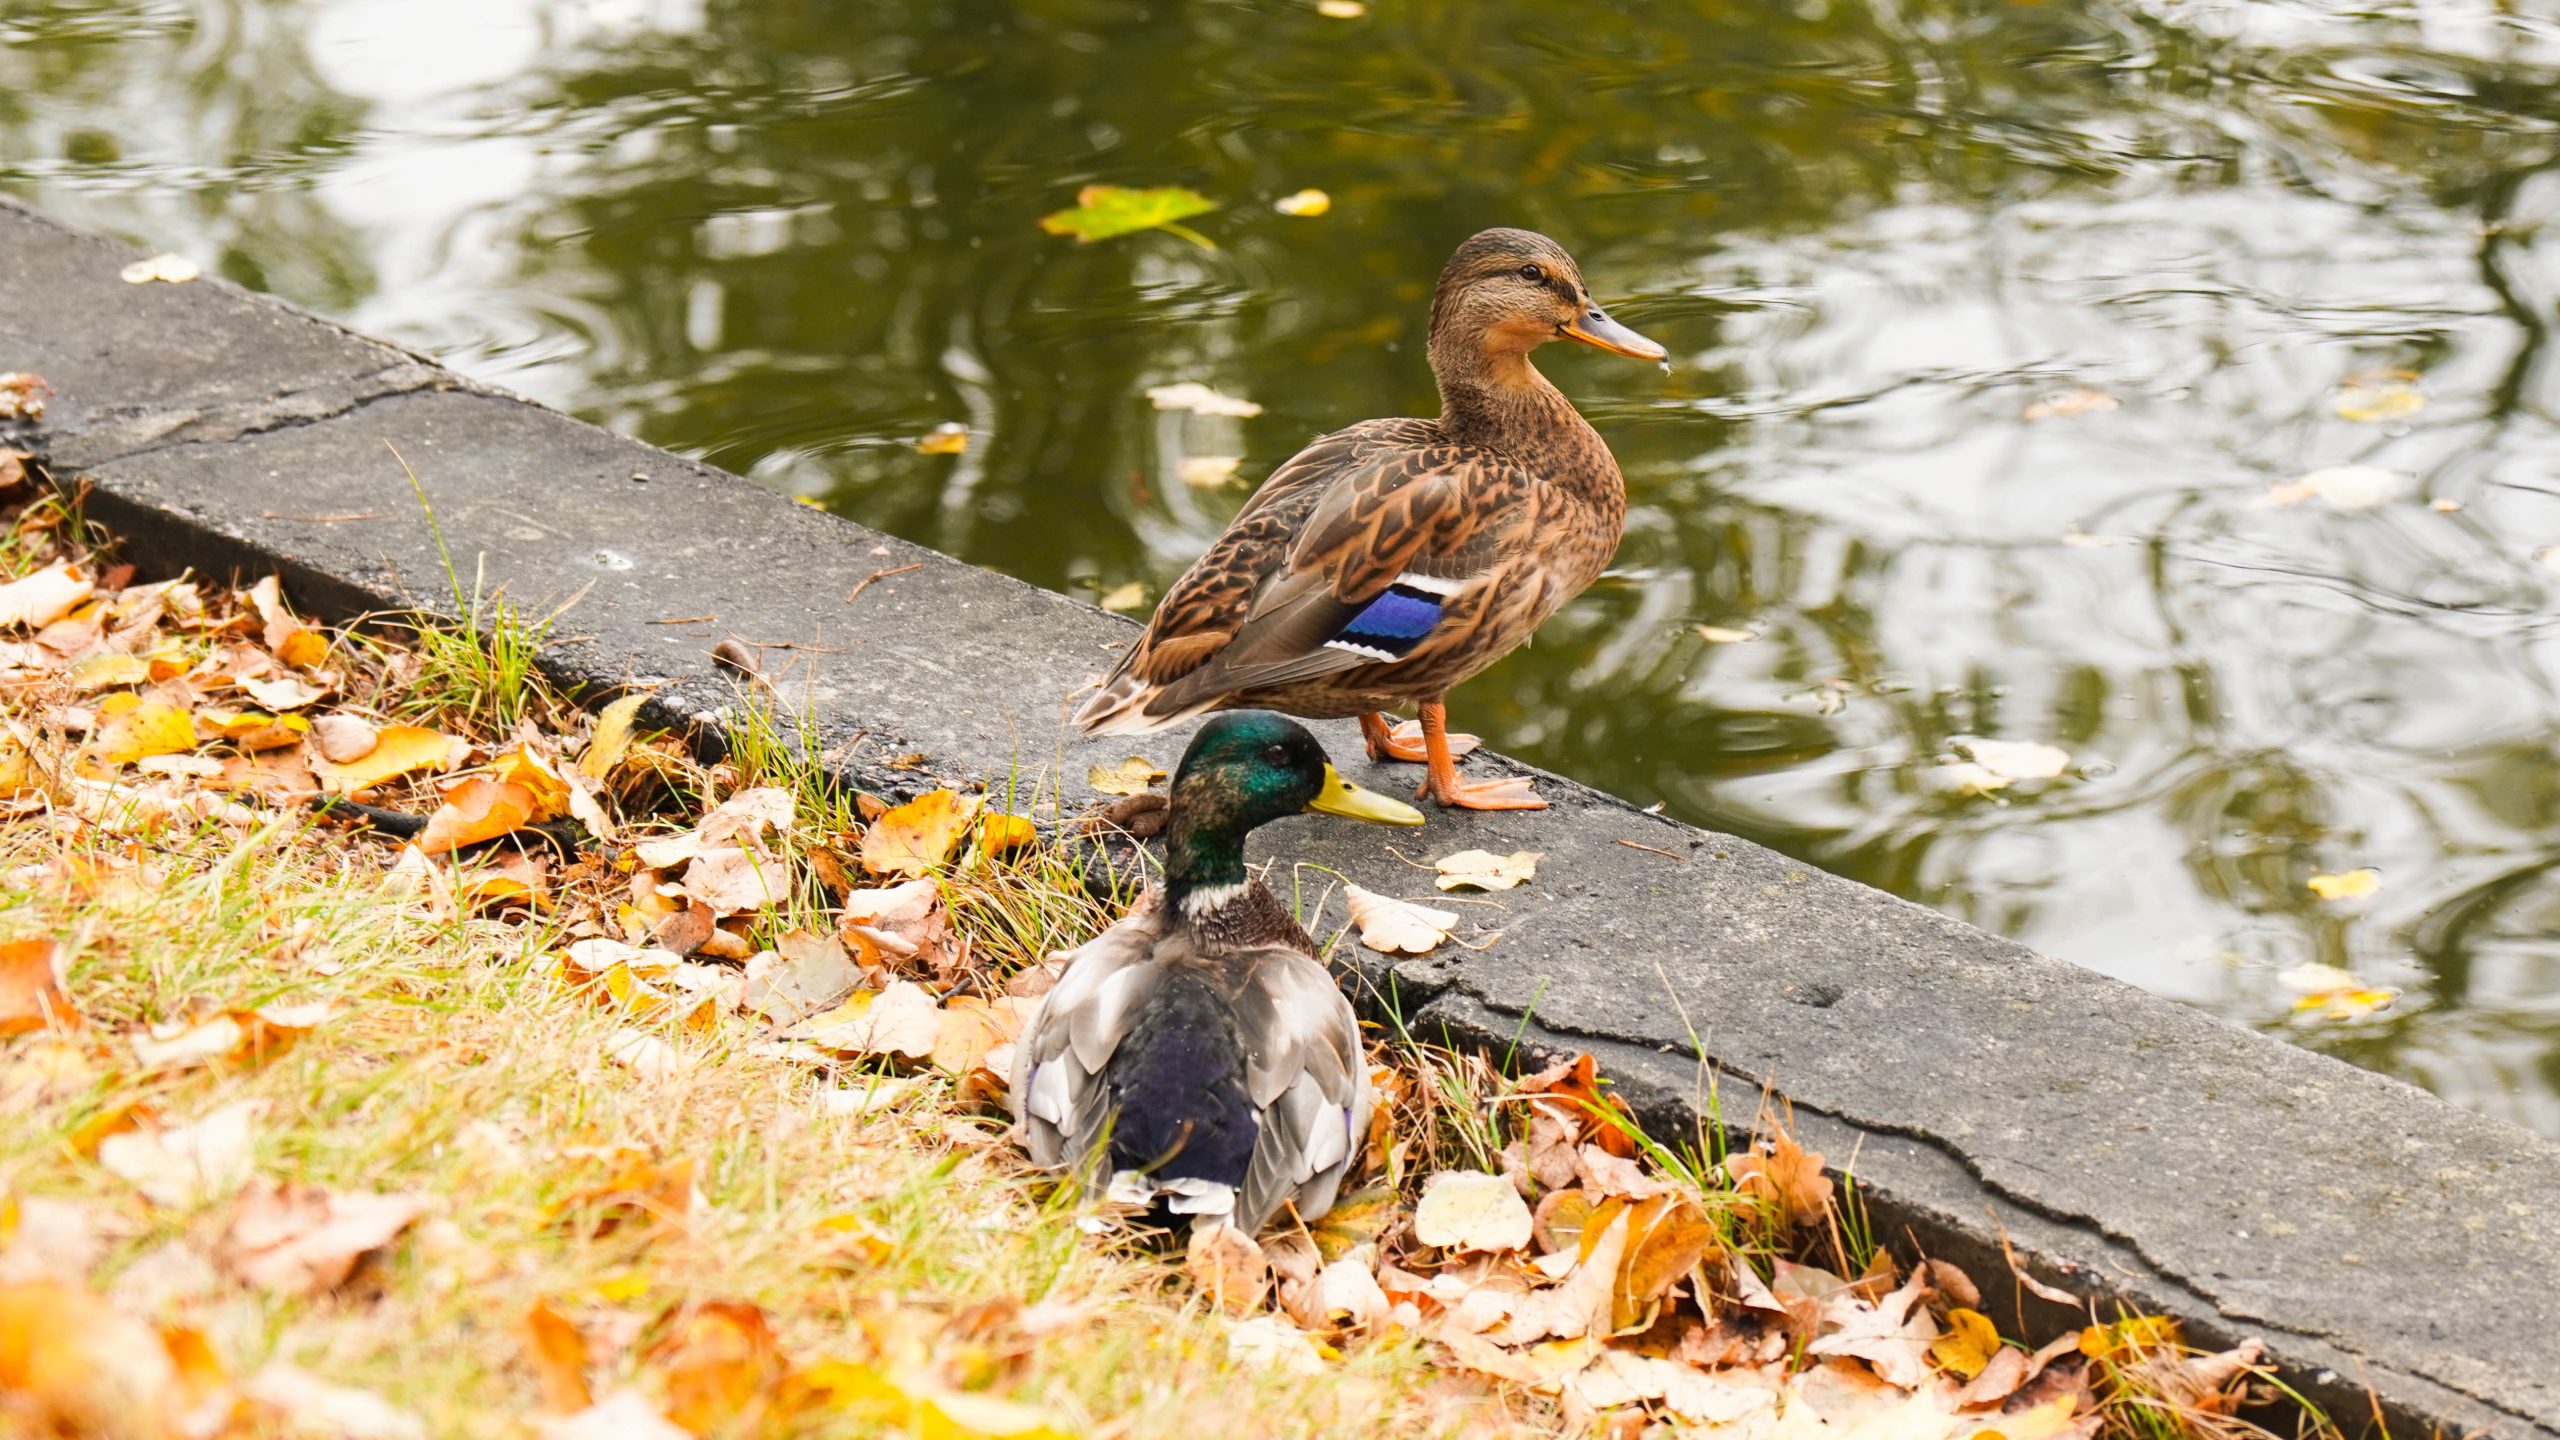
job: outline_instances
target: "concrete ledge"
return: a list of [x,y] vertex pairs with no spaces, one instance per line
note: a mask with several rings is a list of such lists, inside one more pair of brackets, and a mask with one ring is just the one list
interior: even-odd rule
[[[1543,849],[1538,881],[1502,897],[1494,944],[1395,963],[1358,951],[1362,978],[1424,1031],[1487,1047],[1594,1051],[1659,1135],[1694,1133],[1708,1065],[1721,1072],[1725,1114],[1746,1125],[1762,1085],[1784,1095],[1811,1144],[1854,1169],[1880,1233],[1997,1276],[2003,1236],[2034,1276],[2088,1298],[2182,1315],[2206,1339],[2262,1334],[2291,1380],[2354,1431],[2377,1394],[2394,1429],[2560,1437],[2560,1147],[2402,1084],[2288,1047],[1743,842],[1646,815],[1571,782],[1541,777],[1557,808],[1539,815],[1438,816],[1408,851]],[[1135,750],[1170,763],[1183,736],[1089,744],[1064,730],[1067,701],[1132,633],[1127,621],[788,502],[741,480],[467,383],[427,362],[217,282],[126,287],[115,275],[129,253],[0,202],[0,369],[36,369],[61,391],[42,440],[57,478],[93,482],[92,509],[150,569],[281,569],[303,602],[332,614],[447,602],[442,562],[389,443],[419,471],[459,565],[538,613],[564,605],[548,663],[571,680],[657,686],[654,720],[712,716],[734,693],[707,653],[721,639],[821,647],[768,652],[782,689],[814,704],[823,743],[866,788],[902,794],[935,782],[1068,777]],[[1370,830],[1293,821],[1263,832],[1262,854],[1323,865],[1391,894],[1420,888]],[[1991,1298],[2006,1327],[2026,1308],[2040,1334],[2068,1321],[2062,1308],[2020,1292]],[[1351,726],[1323,727],[1347,772],[1364,769]],[[1401,767],[1359,777],[1382,786],[1413,781]],[[886,764],[921,751],[921,772]]]

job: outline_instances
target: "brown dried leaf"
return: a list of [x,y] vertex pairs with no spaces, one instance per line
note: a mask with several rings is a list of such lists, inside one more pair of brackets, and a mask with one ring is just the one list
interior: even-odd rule
[[1883,1381],[1907,1389],[1918,1389],[1928,1381],[1930,1349],[1941,1333],[1937,1323],[1918,1302],[1928,1293],[1925,1271],[1915,1271],[1911,1279],[1881,1302],[1870,1302],[1846,1289],[1824,1302],[1820,1318],[1827,1330],[1807,1347],[1808,1354],[1853,1357],[1867,1361]]
[[332,1011],[324,1004],[270,1005],[253,1010],[226,1010],[158,1024],[130,1041],[137,1063],[147,1072],[168,1072],[222,1064],[259,1065],[282,1054],[310,1030],[329,1019]]
[[926,878],[884,888],[848,892],[840,914],[838,935],[864,969],[936,973],[955,967],[958,959],[952,954],[949,918],[943,907],[939,885]]
[[929,1059],[941,1034],[941,1012],[930,992],[912,982],[899,980],[878,992],[859,992],[833,1010],[804,1022],[785,1035],[842,1054],[864,1056],[892,1056],[916,1060]]
[[1384,954],[1425,954],[1447,940],[1459,918],[1456,914],[1392,898],[1346,883],[1343,888],[1350,919],[1359,929],[1362,946]]
[[190,1401],[190,1379],[166,1334],[78,1286],[53,1280],[0,1286],[0,1396],[9,1397],[4,1414],[43,1433],[151,1440],[181,1434],[180,1417]]
[[1741,1193],[1776,1209],[1790,1224],[1809,1224],[1820,1220],[1828,1211],[1833,1195],[1833,1183],[1824,1172],[1822,1155],[1806,1151],[1783,1129],[1748,1151],[1729,1156],[1725,1163],[1726,1172]]
[[39,629],[63,618],[94,594],[95,584],[91,576],[72,561],[61,561],[0,586],[0,628],[19,626]]
[[233,1219],[215,1250],[216,1262],[237,1278],[283,1296],[305,1296],[326,1293],[343,1285],[367,1256],[382,1249],[431,1207],[424,1194],[334,1193],[320,1187],[291,1181],[278,1185],[260,1180],[241,1192]]
[[1533,1217],[1515,1188],[1500,1176],[1478,1172],[1450,1171],[1435,1175],[1427,1184],[1414,1213],[1414,1235],[1424,1244],[1453,1250],[1504,1251],[1521,1249],[1531,1243]]
[[1193,1223],[1184,1265],[1195,1287],[1230,1314],[1246,1315],[1259,1307],[1271,1284],[1271,1269],[1263,1251],[1252,1237],[1222,1220],[1208,1221]]

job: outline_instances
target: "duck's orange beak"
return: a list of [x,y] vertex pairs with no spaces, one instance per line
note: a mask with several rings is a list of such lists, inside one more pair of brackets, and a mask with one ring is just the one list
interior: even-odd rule
[[1660,361],[1668,354],[1664,347],[1610,318],[1596,305],[1564,324],[1560,333],[1564,336],[1617,354],[1639,359]]

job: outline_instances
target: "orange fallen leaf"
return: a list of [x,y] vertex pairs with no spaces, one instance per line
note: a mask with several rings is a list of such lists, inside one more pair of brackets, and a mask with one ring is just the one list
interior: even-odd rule
[[0,1036],[22,1034],[41,1029],[77,1030],[82,1023],[64,988],[63,959],[58,945],[51,937],[32,937],[0,944]]
[[53,1280],[0,1286],[0,1396],[10,1397],[7,1415],[45,1431],[67,1435],[157,1437],[177,1434],[189,1394],[189,1374],[164,1333],[80,1287]]
[[650,1347],[647,1358],[662,1369],[668,1397],[666,1417],[696,1434],[749,1433],[775,1402],[774,1391],[789,1370],[771,1326],[758,1306],[738,1301],[702,1301],[683,1307],[657,1342]]
[[587,1342],[579,1327],[546,1300],[537,1300],[526,1314],[523,1324],[527,1342],[527,1357],[541,1388],[543,1409],[553,1414],[569,1414],[586,1409],[594,1400],[587,1376],[589,1357]]
[[921,877],[945,862],[967,831],[981,804],[977,797],[964,797],[946,789],[937,789],[886,812],[865,831],[860,850],[861,864],[875,874]]
[[568,1224],[591,1238],[600,1238],[632,1225],[648,1228],[681,1223],[695,1205],[694,1161],[688,1156],[661,1165],[642,1156],[633,1158],[608,1180],[563,1199],[551,1208],[556,1223]]
[[1940,1367],[1969,1381],[1980,1374],[2003,1348],[1995,1325],[1988,1317],[1973,1309],[1957,1306],[1947,1310],[1948,1331],[1930,1346],[1929,1357]]
[[539,804],[537,797],[523,786],[482,776],[471,776],[448,790],[414,843],[420,851],[432,855],[506,835],[533,823]]

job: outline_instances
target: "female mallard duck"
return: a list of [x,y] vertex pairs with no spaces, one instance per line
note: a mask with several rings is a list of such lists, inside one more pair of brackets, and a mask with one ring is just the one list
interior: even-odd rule
[[[1476,809],[1544,808],[1525,779],[1461,784],[1446,729],[1446,693],[1519,646],[1548,616],[1600,576],[1622,537],[1626,503],[1621,472],[1602,439],[1528,360],[1532,348],[1561,337],[1637,358],[1661,360],[1664,348],[1610,319],[1587,293],[1574,261],[1550,239],[1525,230],[1489,229],[1464,242],[1442,272],[1432,305],[1428,353],[1443,403],[1440,419],[1373,419],[1320,438],[1276,470],[1205,553],[1166,594],[1149,625],[1076,719],[1089,734],[1150,731],[1216,708],[1264,707],[1318,719],[1358,715],[1372,758],[1426,761],[1425,793],[1441,804]],[[1421,748],[1377,712],[1409,701],[1419,704]]]
[[1112,1199],[1157,1205],[1174,1214],[1222,1216],[1251,1235],[1287,1201],[1308,1219],[1329,1208],[1367,1130],[1372,1095],[1353,1012],[1290,911],[1244,869],[1243,842],[1249,831],[1286,815],[1313,810],[1381,823],[1419,825],[1420,812],[1344,782],[1307,729],[1275,714],[1221,715],[1202,729],[1185,754],[1171,787],[1163,880],[1125,918],[1075,952],[1019,1041],[1011,1084],[1012,1106],[1035,1164],[1107,1176]]

